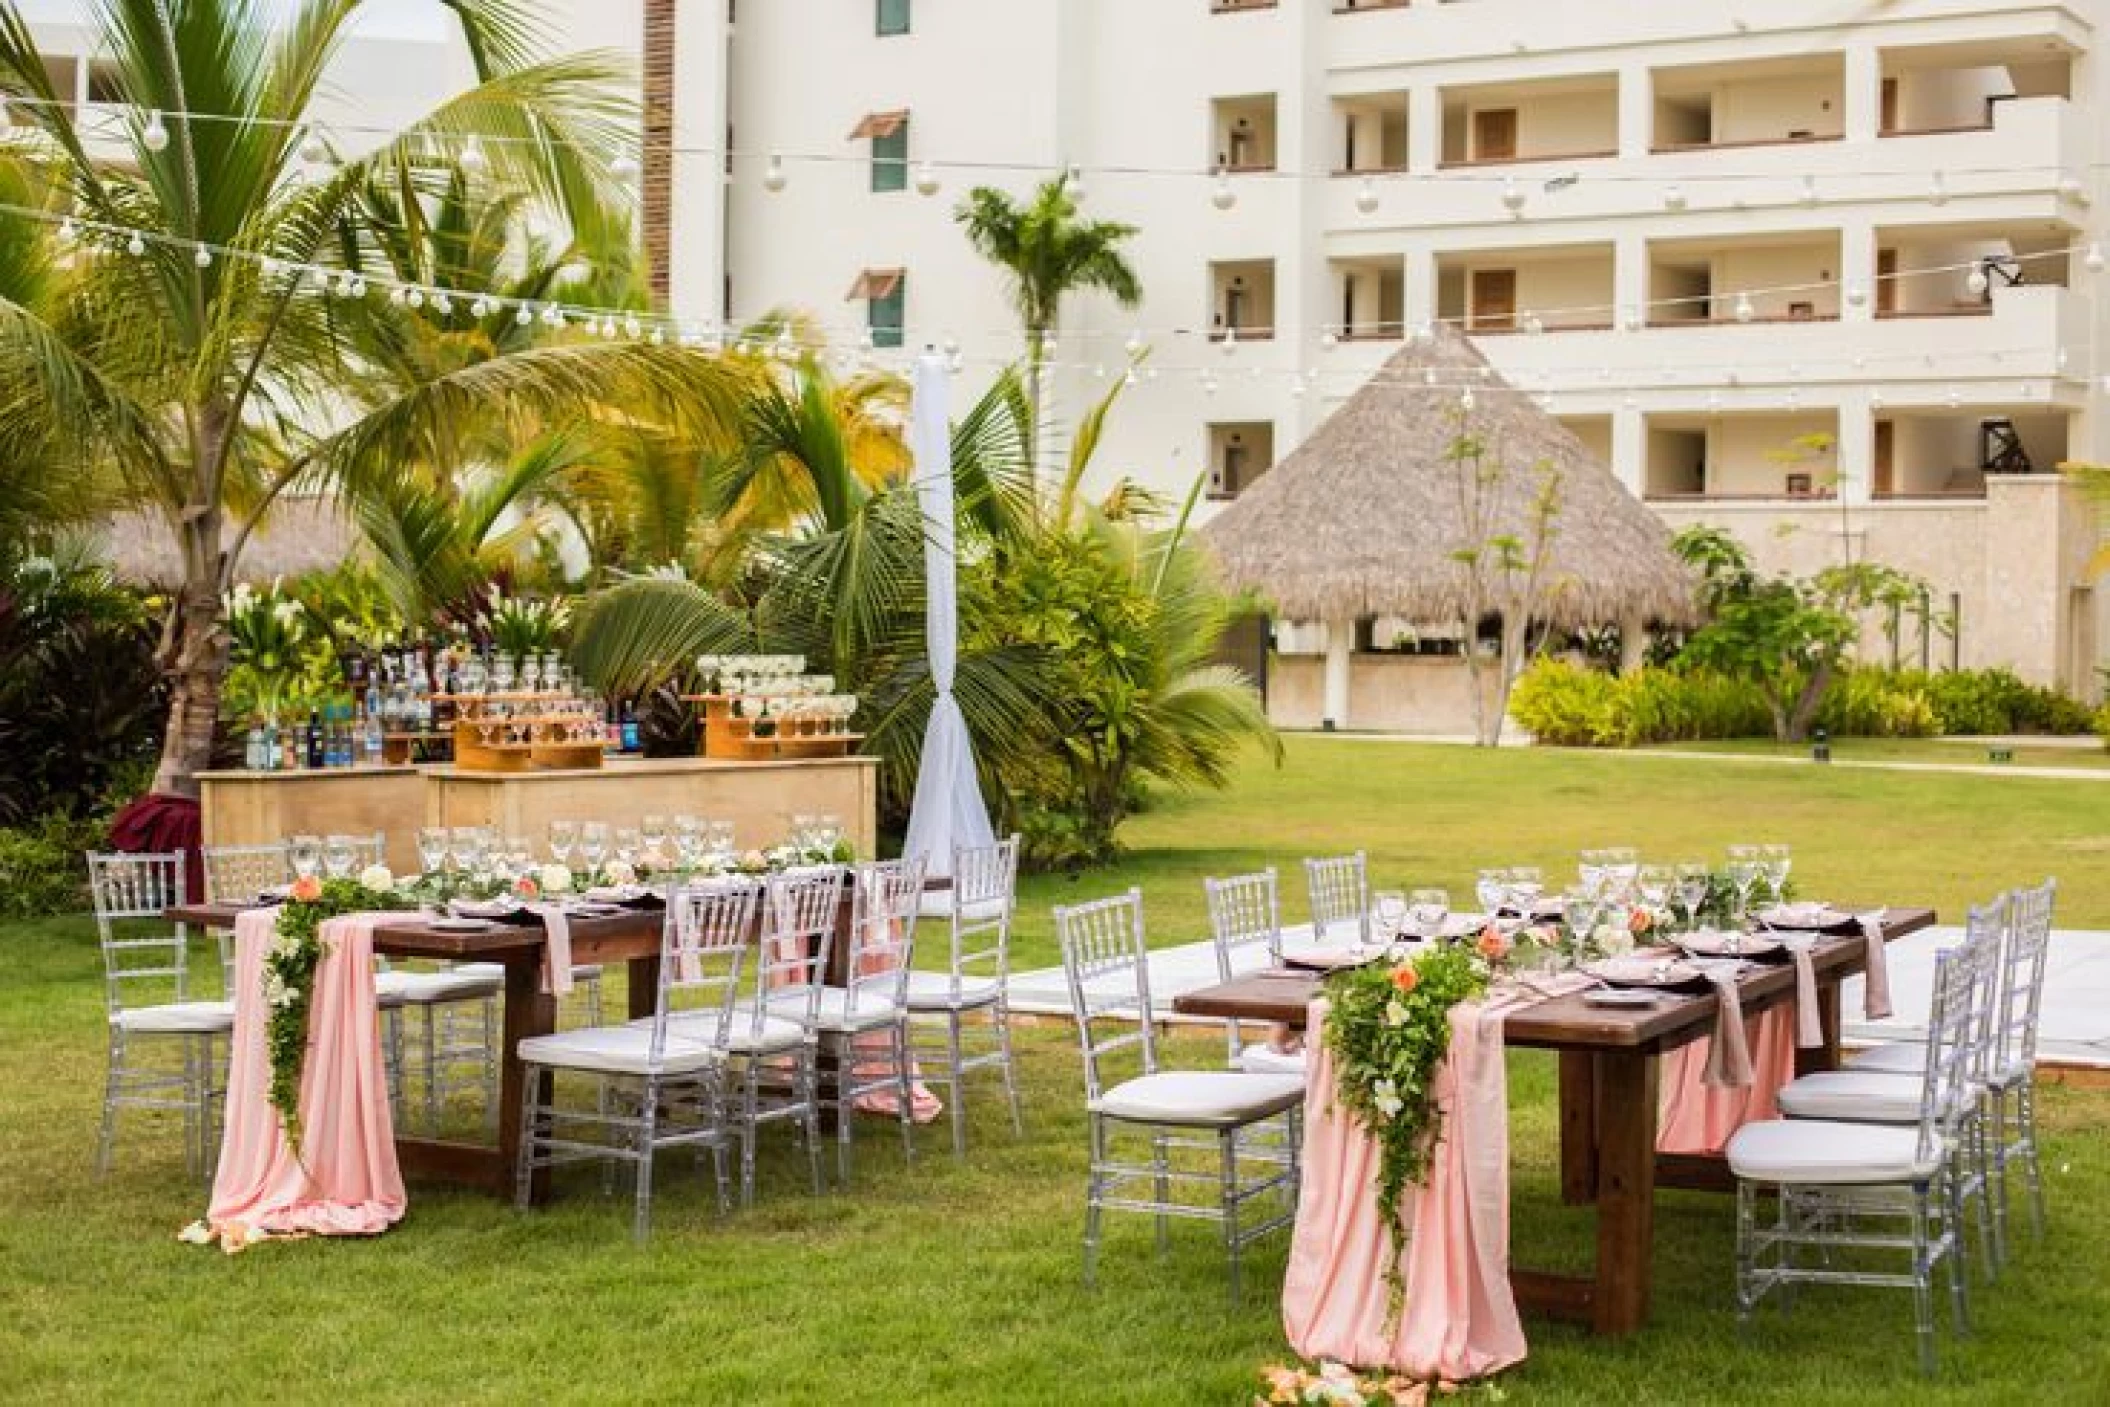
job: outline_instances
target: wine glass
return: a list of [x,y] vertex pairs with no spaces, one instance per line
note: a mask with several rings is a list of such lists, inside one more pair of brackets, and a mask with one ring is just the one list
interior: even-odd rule
[[572,854],[578,843],[579,833],[578,822],[571,820],[551,820],[548,829],[550,851],[556,862],[569,868]]
[[501,656],[493,662],[492,671],[493,691],[499,693],[511,693],[515,678],[514,664],[509,656]]
[[539,657],[533,654],[529,654],[524,657],[520,673],[520,682],[522,691],[531,694],[539,692],[542,682],[542,665]]
[[1732,845],[1727,848],[1727,871],[1736,892],[1736,922],[1739,929],[1745,923],[1750,893],[1765,869],[1757,846],[1749,845]]
[[322,859],[322,840],[311,834],[294,835],[289,842],[289,857],[296,877],[302,879],[312,878],[316,875]]
[[1372,914],[1376,934],[1382,943],[1389,945],[1398,941],[1405,931],[1408,913],[1407,897],[1403,892],[1387,890],[1375,893]]
[[639,862],[641,850],[641,831],[635,827],[617,827],[614,831],[614,850],[615,858],[634,869]]
[[1642,902],[1654,916],[1664,913],[1676,879],[1675,872],[1671,867],[1660,864],[1639,866],[1636,882],[1638,892]]
[[1529,918],[1544,892],[1543,875],[1541,870],[1534,866],[1513,867],[1509,872],[1509,888],[1510,902],[1524,917]]
[[1492,918],[1503,906],[1508,898],[1510,890],[1508,871],[1490,868],[1478,871],[1475,887],[1475,896],[1481,910]]
[[1789,845],[1775,843],[1760,847],[1764,876],[1773,904],[1777,906],[1784,901],[1785,888],[1792,866],[1792,857]]
[[1711,872],[1707,864],[1697,861],[1683,861],[1675,866],[1677,903],[1685,915],[1685,926],[1688,931],[1696,931],[1698,924],[1698,913],[1707,900],[1711,887]]
[[482,830],[472,826],[456,826],[449,831],[449,849],[457,872],[471,873],[480,867],[484,848]]
[[422,874],[437,874],[444,868],[447,854],[447,832],[443,827],[425,826],[416,831],[416,845],[419,856]]
[[586,821],[580,828],[580,852],[588,872],[598,872],[607,857],[611,840],[610,827],[605,821]]
[[1639,855],[1635,849],[1627,847],[1614,847],[1604,852],[1608,884],[1612,887],[1616,897],[1630,898],[1637,879],[1640,866]]
[[1450,900],[1446,890],[1432,887],[1412,890],[1408,899],[1408,919],[1410,928],[1419,936],[1430,939],[1441,938],[1450,910]]
[[729,867],[738,855],[735,846],[735,828],[730,820],[713,820],[706,823],[704,834],[708,854],[712,861],[721,867]]
[[844,827],[840,817],[831,813],[824,813],[816,817],[813,839],[814,848],[819,851],[822,859],[831,859],[844,834]]
[[354,837],[333,833],[325,839],[322,854],[322,866],[327,877],[333,879],[349,878],[356,864],[357,853]]
[[1607,878],[1607,867],[1606,852],[1600,849],[1580,851],[1578,858],[1577,873],[1579,887],[1600,895],[1604,890]]
[[1580,883],[1566,891],[1563,897],[1563,921],[1571,938],[1578,947],[1588,942],[1597,929],[1602,911],[1603,900],[1600,888]]

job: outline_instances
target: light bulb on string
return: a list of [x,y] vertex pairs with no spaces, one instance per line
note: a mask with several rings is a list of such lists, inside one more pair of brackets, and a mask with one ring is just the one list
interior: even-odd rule
[[1057,355],[1059,347],[1057,334],[1052,330],[1044,330],[1040,336],[1039,342],[1040,354],[1043,359],[1050,359]]
[[1460,394],[1460,406],[1465,412],[1470,412],[1475,408],[1476,398],[1472,388],[1468,386]]
[[1966,277],[1965,288],[1974,297],[1984,296],[1989,287],[1989,279],[1982,265],[1972,267]]
[[636,314],[629,314],[624,318],[623,327],[625,335],[633,339],[639,337],[642,331],[642,325]]
[[949,357],[947,361],[947,368],[949,372],[956,375],[963,371],[965,363],[964,355],[956,350]]
[[142,237],[135,232],[129,239],[125,247],[128,254],[135,258],[143,256],[146,251],[146,246]]
[[446,292],[438,292],[431,301],[435,311],[442,320],[451,318],[453,311],[453,303],[451,298]]
[[1086,185],[1083,169],[1079,166],[1072,164],[1067,169],[1065,177],[1065,185],[1067,193],[1073,202],[1082,202],[1086,196]]
[[422,309],[426,302],[426,297],[422,289],[416,287],[412,287],[406,291],[405,300],[409,308],[413,310]]
[[1739,323],[1750,323],[1755,318],[1755,307],[1747,292],[1740,292],[1734,306],[1733,312],[1734,316]]
[[170,135],[159,110],[149,112],[148,119],[141,133],[141,143],[149,152],[159,153],[165,150],[169,144]]
[[72,243],[77,239],[78,233],[77,227],[72,217],[62,219],[58,232],[59,238],[66,243]]
[[653,346],[664,346],[666,339],[665,329],[658,327],[653,327],[649,340]]
[[1857,308],[1865,304],[1867,297],[1866,289],[1861,285],[1857,283],[1848,285],[1845,291],[1845,299],[1848,305]]
[[[1213,373],[1204,372],[1201,384],[1205,396],[1214,397],[1219,389],[1219,384]],[[2105,377],[2106,383],[2110,383],[2110,377]]]
[[201,270],[210,268],[213,262],[213,257],[209,249],[201,246],[195,250],[193,257],[194,264]]
[[1529,335],[1536,335],[1544,332],[1544,324],[1541,318],[1534,312],[1527,312],[1523,319],[1523,329]]
[[553,329],[562,329],[567,323],[562,309],[554,302],[546,305],[541,315],[542,324]]
[[1932,174],[1928,196],[1929,203],[1938,206],[1946,204],[1949,194],[1943,174],[1938,170]]
[[918,165],[914,177],[914,187],[919,194],[926,197],[936,196],[942,188],[942,182],[935,167],[926,159]]
[[350,287],[351,296],[356,299],[364,299],[368,292],[368,283],[362,276],[355,276],[352,281]]
[[1380,197],[1375,184],[1369,177],[1365,176],[1360,180],[1355,199],[1356,209],[1363,215],[1373,215],[1380,207]]
[[1134,368],[1132,367],[1127,370],[1122,379],[1125,387],[1132,388],[1138,384],[1138,379]]
[[1805,207],[1814,208],[1819,202],[1819,193],[1815,177],[1806,174],[1802,179],[1800,193],[1801,202]]
[[485,174],[489,168],[489,162],[478,137],[472,134],[467,140],[459,159],[459,164],[462,170],[469,175],[479,177]]
[[1124,351],[1129,357],[1133,358],[1141,354],[1146,349],[1146,344],[1143,334],[1139,329],[1130,333],[1124,344]]
[[320,165],[326,162],[329,156],[328,145],[318,130],[310,127],[304,135],[297,149],[300,160],[309,165]]
[[480,321],[488,317],[491,311],[491,305],[487,297],[479,295],[472,303],[470,310],[470,314],[472,318]]
[[773,194],[782,192],[788,183],[788,179],[780,154],[771,154],[762,181],[765,190]]
[[1216,180],[1210,197],[1212,205],[1219,211],[1227,212],[1234,208],[1237,202],[1237,194],[1229,178],[1226,168],[1219,166],[1216,170]]
[[876,336],[871,328],[867,327],[863,332],[860,338],[860,347],[864,352],[869,353],[876,350]]
[[1227,358],[1234,356],[1237,350],[1237,330],[1234,326],[1226,328],[1220,345],[1221,354]]
[[1662,195],[1662,203],[1666,209],[1674,212],[1684,210],[1687,205],[1687,198],[1680,185],[1673,183],[1664,188]]
[[1333,327],[1329,326],[1322,333],[1320,339],[1320,347],[1323,352],[1331,352],[1337,349],[1340,339]]
[[1512,177],[1505,177],[1501,195],[1502,205],[1514,216],[1521,216],[1525,203],[1525,194]]
[[1437,384],[1437,371],[1432,367],[1423,369],[1422,378],[1425,385],[1432,387]]
[[610,165],[610,175],[619,183],[626,187],[634,187],[641,177],[642,169],[638,159],[626,151],[615,157]]
[[2099,273],[2103,271],[2106,262],[2102,244],[2091,241],[2084,255],[2083,262],[2084,268],[2090,273]]
[[407,290],[401,286],[397,286],[391,289],[388,300],[391,306],[401,308],[407,306]]
[[534,316],[530,308],[526,303],[522,303],[516,310],[514,320],[516,326],[527,327],[532,324]]

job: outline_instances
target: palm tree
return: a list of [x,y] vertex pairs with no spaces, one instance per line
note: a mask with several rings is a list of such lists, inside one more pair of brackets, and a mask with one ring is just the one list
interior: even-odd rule
[[228,654],[220,604],[247,542],[280,494],[385,484],[460,439],[463,426],[509,420],[536,430],[605,401],[641,420],[675,427],[726,413],[734,382],[708,355],[645,343],[543,344],[434,367],[367,403],[346,395],[368,369],[346,328],[360,318],[388,316],[369,307],[351,316],[305,270],[331,263],[385,275],[359,212],[378,174],[401,190],[435,192],[453,168],[432,153],[462,153],[476,137],[492,179],[557,208],[625,199],[609,165],[633,129],[634,113],[619,94],[620,66],[595,55],[540,61],[533,51],[534,7],[523,0],[438,0],[458,19],[481,81],[366,153],[308,178],[299,153],[324,67],[365,5],[356,0],[303,0],[288,13],[261,0],[106,0],[92,9],[129,149],[124,164],[97,160],[16,7],[0,7],[0,92],[85,234],[68,298],[56,312],[0,296],[0,444],[65,428],[83,458],[118,475],[128,501],[159,514],[179,545],[182,576],[164,628],[160,659],[173,689],[155,791],[190,795],[211,751]]
[[1008,193],[988,186],[975,187],[963,200],[954,215],[977,252],[1007,273],[1011,301],[1025,336],[1028,393],[1033,415],[1026,432],[1025,455],[1029,471],[1037,466],[1037,423],[1045,414],[1045,341],[1058,328],[1062,302],[1071,293],[1092,289],[1105,291],[1124,309],[1140,305],[1142,285],[1120,247],[1139,230],[1122,222],[1081,219],[1065,174],[1041,183],[1028,203],[1020,205]]

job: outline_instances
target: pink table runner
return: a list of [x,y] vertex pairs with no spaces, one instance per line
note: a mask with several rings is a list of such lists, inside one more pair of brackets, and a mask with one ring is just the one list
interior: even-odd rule
[[[1509,1282],[1508,1120],[1502,1023],[1509,1007],[1541,999],[1539,994],[1520,990],[1452,1009],[1450,1055],[1438,1069],[1433,1090],[1446,1115],[1426,1186],[1410,1190],[1401,1213],[1412,1232],[1400,1260],[1406,1303],[1397,1323],[1388,1322],[1386,1271],[1394,1246],[1376,1206],[1379,1148],[1346,1111],[1335,1105],[1332,1060],[1321,1039],[1309,1042],[1302,1188],[1283,1294],[1284,1327],[1290,1343],[1300,1355],[1371,1368],[1390,1368],[1421,1378],[1464,1380],[1489,1375],[1524,1359],[1527,1349]],[[1312,1003],[1307,1030],[1322,1031],[1327,1003]]]
[[262,988],[262,958],[276,935],[277,910],[257,908],[237,916],[236,1007],[222,1146],[208,1216],[209,1229],[237,1245],[260,1234],[357,1235],[384,1232],[404,1215],[406,1197],[398,1166],[379,1030],[372,962],[372,933],[377,925],[417,918],[412,914],[359,914],[330,919],[320,929],[327,949],[317,969],[310,1009],[310,1034],[301,1092],[303,1147],[297,1160],[268,1097],[270,1077],[266,1046],[267,1009]]
[[1737,1086],[1710,1083],[1704,1078],[1713,1058],[1713,1038],[1704,1038],[1675,1049],[1665,1057],[1660,1083],[1658,1152],[1720,1154],[1730,1136],[1745,1123],[1779,1117],[1775,1097],[1780,1087],[1795,1077],[1795,1009],[1789,1004],[1779,1004],[1743,1021],[1752,1072],[1751,1081]]

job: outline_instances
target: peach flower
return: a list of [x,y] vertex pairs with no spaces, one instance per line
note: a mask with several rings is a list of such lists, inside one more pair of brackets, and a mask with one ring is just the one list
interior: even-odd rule
[[310,874],[298,878],[290,888],[290,897],[295,901],[305,903],[315,902],[322,896],[322,882],[317,876]]
[[1411,965],[1404,964],[1394,969],[1390,977],[1391,983],[1400,994],[1410,993],[1418,986],[1419,978],[1417,970]]
[[1495,926],[1488,926],[1479,936],[1476,947],[1480,955],[1491,962],[1500,960],[1507,956],[1511,948],[1509,940]]

